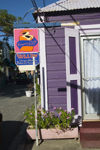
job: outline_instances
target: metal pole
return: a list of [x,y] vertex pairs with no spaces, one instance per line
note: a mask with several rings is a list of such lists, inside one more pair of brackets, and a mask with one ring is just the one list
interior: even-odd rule
[[36,90],[36,85],[35,74],[36,72],[34,70],[34,92],[35,104],[35,124],[36,136],[36,146],[38,146],[38,133],[37,120],[37,103]]

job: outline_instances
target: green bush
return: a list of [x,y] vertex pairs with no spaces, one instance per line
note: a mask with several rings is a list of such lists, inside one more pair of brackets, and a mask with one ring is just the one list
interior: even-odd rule
[[[39,109],[37,111],[37,115],[38,127],[39,129],[44,128],[48,129],[49,128],[53,128],[66,129],[70,127],[71,127],[71,126],[75,113],[74,109],[71,110],[71,112],[66,111],[68,110],[64,110],[61,108],[55,108],[55,106],[53,111],[46,111],[42,109],[43,110]],[[27,110],[24,114],[25,120],[32,128],[35,128],[35,110],[34,105],[32,108]]]

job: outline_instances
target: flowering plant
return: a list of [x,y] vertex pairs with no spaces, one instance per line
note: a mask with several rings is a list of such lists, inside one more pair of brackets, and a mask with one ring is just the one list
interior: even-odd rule
[[[37,115],[38,127],[39,129],[44,128],[48,129],[49,128],[54,128],[65,129],[71,127],[71,126],[75,113],[74,109],[71,110],[71,112],[66,111],[68,110],[63,110],[62,108],[58,108],[54,107],[54,111],[46,111],[42,109],[43,110],[38,109],[37,111]],[[32,108],[27,110],[24,114],[25,120],[30,126],[31,124],[32,128],[35,128],[35,114],[34,105]]]

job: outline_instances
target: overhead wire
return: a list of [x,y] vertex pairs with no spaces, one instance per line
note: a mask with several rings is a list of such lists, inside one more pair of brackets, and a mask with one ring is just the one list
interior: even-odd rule
[[24,19],[31,10],[35,10],[34,9],[33,7],[29,9],[24,15],[22,19],[23,21]]
[[[69,14],[71,18],[77,25],[78,27],[79,25],[79,28],[83,33],[83,34],[88,41],[90,45],[91,44],[94,48],[94,49],[96,52],[96,54],[97,52],[100,57],[100,52],[98,52],[98,49],[93,45],[94,44],[90,42],[88,36],[85,32],[83,28],[80,26],[81,25],[76,23],[79,22],[72,16],[74,15]],[[59,4],[57,2],[55,4],[63,8],[68,11],[69,10],[65,7],[61,5],[60,5],[62,2]],[[82,74],[80,72],[82,80],[86,81],[86,79],[82,77]],[[78,72],[79,72],[77,68],[76,68]],[[87,82],[86,84],[88,85]],[[90,67],[90,69],[91,69],[91,68]]]
[[43,0],[43,4],[45,8],[45,0]]
[[[35,5],[37,13],[40,19],[40,20],[43,24],[45,28],[49,33],[50,35],[56,43],[57,45],[64,54],[68,57],[70,61],[76,69],[79,74],[80,74],[81,78],[81,79],[85,81],[86,80],[82,77],[82,73],[78,70],[77,66],[73,63],[73,61],[69,55],[63,51],[63,50],[57,41],[53,36],[50,31],[49,31],[47,27],[43,21],[43,20],[40,15],[40,13],[38,9],[38,7],[35,1],[36,0],[33,0]],[[88,36],[84,31],[84,30],[80,25],[79,23],[78,25],[80,29],[86,37],[88,40]],[[78,21],[71,15],[69,13],[69,15],[73,21],[77,24]],[[58,6],[62,7],[68,11],[68,9],[67,8],[63,6],[58,4],[58,3],[55,4],[60,5]],[[86,84],[88,85],[87,82]],[[31,0],[31,1],[32,1],[32,0]]]
[[[42,22],[45,28],[48,32],[57,45],[64,54],[65,55],[67,56],[73,65],[79,73],[81,76],[82,77],[81,73],[78,69],[77,67],[73,62],[71,58],[68,54],[64,52],[62,48],[57,41],[53,36],[50,31],[49,31],[47,27],[43,21],[43,20],[40,15],[40,11],[39,13],[38,7],[35,1],[36,0],[33,0],[36,8],[37,8],[37,10],[36,10],[41,22]],[[83,78],[82,78],[83,80],[85,79]],[[76,20],[75,21],[76,23]]]
[[32,3],[35,10],[39,9],[38,8],[36,3],[35,0],[31,0]]

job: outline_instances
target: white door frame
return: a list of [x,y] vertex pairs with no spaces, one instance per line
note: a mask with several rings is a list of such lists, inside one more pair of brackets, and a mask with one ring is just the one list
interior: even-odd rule
[[[79,41],[79,30],[75,29],[73,29],[65,28],[65,52],[66,68],[66,82],[69,82],[70,84],[70,81],[75,80],[77,80],[77,84],[80,86],[81,86],[80,79],[80,59],[79,44],[80,46]],[[76,59],[77,73],[75,74],[70,74],[70,63],[69,48],[69,37],[75,37],[76,39]],[[82,112],[81,97],[81,89],[77,89],[78,105],[78,113],[75,117],[77,118],[78,116],[82,116]],[[70,111],[71,111],[71,87],[69,86],[65,87],[67,88],[67,101],[66,99],[67,103],[67,110]]]

